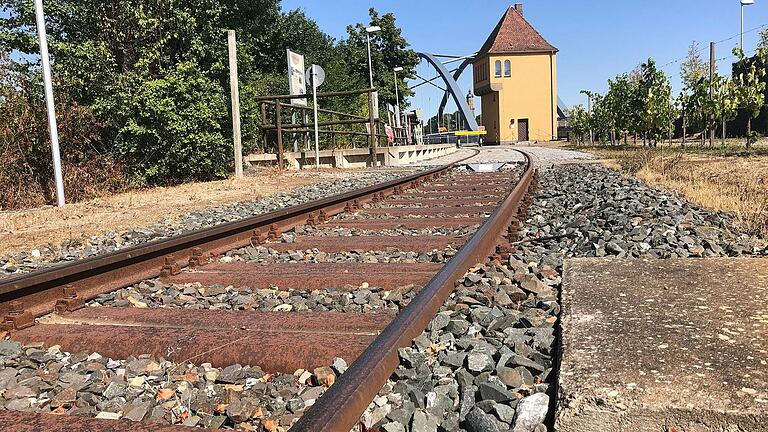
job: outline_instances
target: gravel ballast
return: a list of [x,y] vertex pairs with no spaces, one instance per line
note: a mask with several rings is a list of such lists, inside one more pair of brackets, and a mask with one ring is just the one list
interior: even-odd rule
[[35,249],[6,256],[0,257],[0,278],[31,272],[63,263],[91,257],[160,239],[168,238],[197,229],[206,228],[292,206],[390,180],[409,174],[413,171],[366,171],[362,172],[340,173],[338,180],[298,188],[292,191],[277,194],[253,201],[227,205],[189,213],[182,217],[178,222],[164,221],[145,227],[140,227],[124,232],[107,232],[102,235],[92,237],[86,242],[51,244],[43,245]]
[[293,374],[269,374],[257,367],[234,365],[223,368],[207,365],[178,364],[149,356],[132,357],[125,360],[113,360],[94,353],[69,353],[60,351],[58,346],[46,347],[35,345],[21,346],[18,342],[2,341],[0,347],[0,403],[5,409],[31,412],[76,415],[106,419],[121,419],[212,428],[277,431],[288,427],[307,408],[312,405],[347,367],[344,359],[334,359],[333,364],[310,371],[298,370]]
[[345,312],[379,312],[386,311],[399,312],[423,287],[416,285],[407,285],[391,290],[385,290],[379,287],[363,286],[344,289],[327,288],[311,290],[283,289],[254,289],[243,287],[204,286],[198,283],[178,284],[165,284],[155,279],[100,296],[87,304],[92,307],[104,306],[117,307],[240,310],[297,312],[307,311],[320,312],[328,311]]
[[502,263],[478,266],[457,283],[457,288],[425,331],[411,346],[400,350],[400,365],[360,420],[369,427],[377,426],[388,432],[404,431],[547,432],[555,395],[556,365],[556,329],[560,306],[558,301],[563,259],[568,257],[601,256],[650,258],[766,255],[766,241],[741,233],[728,214],[711,212],[686,202],[666,192],[647,188],[640,182],[598,165],[584,164],[559,167],[542,172],[541,186],[521,231],[521,241],[512,257]]

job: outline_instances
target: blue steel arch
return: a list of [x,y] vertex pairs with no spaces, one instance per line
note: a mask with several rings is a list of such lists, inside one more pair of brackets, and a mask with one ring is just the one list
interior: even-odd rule
[[[461,67],[456,72],[455,77],[451,75],[447,68],[432,54],[419,52],[418,55],[423,59],[427,60],[435,69],[446,85],[446,89],[449,91],[455,102],[462,117],[470,130],[475,131],[480,130],[477,122],[464,97],[464,95],[456,80],[463,70]],[[464,68],[471,62],[468,58],[461,64]],[[445,104],[441,102],[441,112],[444,108]],[[447,102],[447,95],[444,95],[443,101]]]

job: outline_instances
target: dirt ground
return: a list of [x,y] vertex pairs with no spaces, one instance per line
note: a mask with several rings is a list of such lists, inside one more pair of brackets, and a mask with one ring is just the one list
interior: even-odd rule
[[81,238],[87,238],[108,231],[118,232],[149,225],[165,220],[174,221],[186,213],[216,206],[248,201],[315,183],[331,180],[339,174],[331,169],[318,172],[308,173],[270,171],[250,175],[238,180],[231,179],[211,182],[186,184],[173,187],[161,187],[140,191],[127,192],[108,197],[71,204],[61,209],[51,206],[29,210],[0,212],[0,255],[21,250],[27,250],[49,242],[54,244]]

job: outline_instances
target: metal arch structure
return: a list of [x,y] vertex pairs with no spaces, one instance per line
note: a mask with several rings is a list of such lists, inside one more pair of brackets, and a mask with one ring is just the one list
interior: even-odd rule
[[[472,64],[473,57],[467,57],[453,73],[453,77],[454,81],[457,81],[461,75],[468,65]],[[446,105],[447,105],[449,95],[447,91],[446,91],[443,96],[438,109],[438,115],[442,118],[443,113]]]
[[448,92],[452,96],[455,103],[468,128],[473,131],[480,130],[477,122],[464,97],[464,95],[456,80],[461,74],[466,66],[471,63],[471,58],[466,58],[462,64],[456,71],[453,76],[442,62],[438,60],[436,55],[422,52],[418,52],[419,57],[430,63],[436,70],[446,86],[446,92],[441,103],[439,112],[442,112],[447,102]]

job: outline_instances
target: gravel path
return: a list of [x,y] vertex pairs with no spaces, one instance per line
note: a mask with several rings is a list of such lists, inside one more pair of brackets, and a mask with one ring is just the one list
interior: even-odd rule
[[530,144],[519,144],[514,146],[510,145],[482,147],[467,147],[458,149],[454,154],[421,162],[412,166],[427,165],[438,165],[444,163],[449,163],[474,154],[476,150],[480,150],[480,154],[471,158],[467,163],[502,162],[523,162],[524,158],[517,152],[513,149],[518,149],[526,151],[532,154],[536,160],[536,165],[542,168],[548,168],[554,165],[569,163],[588,161],[597,157],[588,153],[562,149],[554,147],[540,147]]

